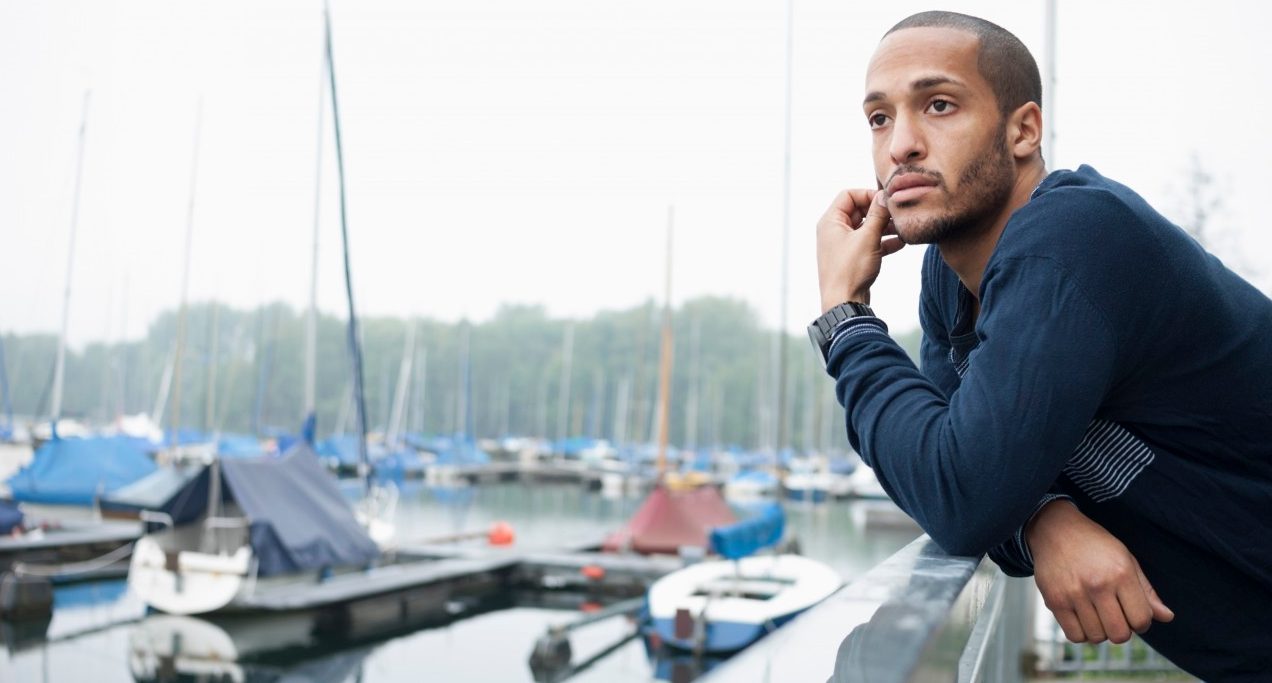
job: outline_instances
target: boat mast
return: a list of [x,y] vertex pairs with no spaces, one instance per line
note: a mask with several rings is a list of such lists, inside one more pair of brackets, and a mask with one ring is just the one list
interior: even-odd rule
[[313,216],[310,295],[306,326],[304,405],[305,421],[316,418],[316,387],[317,279],[319,255],[319,240],[323,146],[326,88],[326,60],[324,59],[319,81],[319,98],[317,130]]
[[387,435],[386,442],[390,447],[396,446],[399,442],[403,432],[404,413],[406,406],[407,392],[410,384],[415,346],[416,326],[416,320],[412,318],[407,328],[402,357],[399,369]]
[[78,145],[66,274],[61,325],[54,374],[51,405],[51,433],[55,438],[57,434],[56,427],[61,417],[65,368],[65,354],[69,317],[69,309],[75,246],[82,182],[82,172],[86,135],[86,127],[91,91],[84,92],[81,122],[78,138]]
[[570,394],[572,379],[572,363],[574,332],[574,322],[571,320],[566,323],[563,340],[562,356],[563,360],[560,380],[561,386],[558,398],[558,417],[557,438],[563,442],[569,437],[569,426]]
[[13,433],[14,423],[4,351],[3,337],[0,335],[0,395],[2,395],[5,422],[3,426],[0,426],[0,440],[7,441],[13,439]]
[[172,420],[173,446],[179,446],[179,436],[181,404],[181,383],[182,355],[186,325],[189,273],[190,268],[192,239],[202,121],[202,99],[200,98],[197,110],[187,210],[187,222],[184,249],[184,264],[182,278],[181,296],[175,345],[172,380],[173,401]]
[[324,1],[324,17],[327,73],[329,81],[338,176],[339,200],[346,294],[349,316],[347,335],[353,368],[354,398],[357,420],[359,459],[359,472],[369,495],[371,484],[369,473],[369,459],[367,449],[367,427],[364,388],[363,365],[351,276],[343,154],[337,90],[334,64],[333,47],[329,4]]
[[777,403],[776,416],[776,453],[780,453],[787,441],[787,376],[788,372],[787,351],[788,336],[787,332],[788,312],[789,263],[791,180],[792,86],[793,36],[793,0],[787,0],[786,70],[785,89],[785,118],[782,229],[780,300],[779,304]]
[[671,302],[672,284],[672,241],[674,221],[674,206],[669,206],[668,213],[666,252],[665,296],[662,320],[658,404],[658,446],[657,465],[658,481],[662,480],[666,466],[666,454],[669,436],[669,408],[673,345]]

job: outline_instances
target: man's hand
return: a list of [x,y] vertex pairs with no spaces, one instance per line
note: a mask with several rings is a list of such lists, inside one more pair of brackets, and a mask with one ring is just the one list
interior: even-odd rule
[[869,304],[870,288],[879,275],[882,258],[901,249],[905,244],[897,237],[884,237],[896,234],[889,222],[889,213],[881,193],[874,190],[844,190],[834,200],[817,225],[817,256],[822,312],[847,301],[852,301]]
[[1173,612],[1164,605],[1146,578],[1136,560],[1122,543],[1102,527],[1085,516],[1071,502],[1056,499],[1037,513],[1026,529],[1026,536],[1034,559],[1036,583],[1046,605],[1053,613],[1068,639],[1073,642],[1099,643],[1107,639],[1115,643],[1123,643],[1130,639],[1132,632],[1141,633],[1147,630],[1153,621],[1170,622],[1174,617]]

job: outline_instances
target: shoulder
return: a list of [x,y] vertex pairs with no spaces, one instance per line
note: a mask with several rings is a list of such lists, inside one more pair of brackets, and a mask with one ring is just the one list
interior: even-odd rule
[[1101,175],[1089,166],[1082,166],[1076,171],[1057,171],[1048,176],[1035,192],[1034,198],[1014,213],[1004,230],[987,270],[1009,267],[1014,262],[1045,260],[1070,273],[1083,274],[1097,281],[1130,277],[1164,268],[1186,256],[1194,258],[1201,252],[1193,239],[1156,211],[1134,191]]
[[1082,166],[1076,171],[1057,171],[1048,176],[1035,192],[1034,198],[1012,216],[1004,232],[1003,244],[1010,250],[1019,248],[1023,255],[1044,255],[1057,257],[1071,250],[1082,252],[1094,249],[1103,249],[1120,244],[1140,244],[1153,233],[1172,226],[1158,214],[1134,191],[1102,176],[1089,166]]

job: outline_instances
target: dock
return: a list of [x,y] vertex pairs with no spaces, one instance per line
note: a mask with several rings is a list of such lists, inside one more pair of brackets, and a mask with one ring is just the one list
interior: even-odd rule
[[[130,547],[142,535],[142,523],[112,521],[89,526],[64,527],[47,530],[38,535],[28,535],[16,538],[0,536],[0,574],[20,565],[29,573],[48,576],[55,582],[120,578],[127,575],[127,555],[123,548]],[[116,555],[122,556],[113,561],[98,562],[104,558],[109,559]]]

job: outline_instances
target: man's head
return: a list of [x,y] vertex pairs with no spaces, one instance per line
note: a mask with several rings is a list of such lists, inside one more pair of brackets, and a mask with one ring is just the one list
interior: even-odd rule
[[909,243],[938,242],[988,228],[1003,219],[1020,174],[1032,164],[1042,165],[1038,148],[1041,138],[1041,81],[1034,59],[1016,37],[996,25],[974,17],[948,12],[923,12],[903,20],[886,33],[869,64],[864,109],[874,137],[874,160],[878,183],[885,192],[898,234]]

